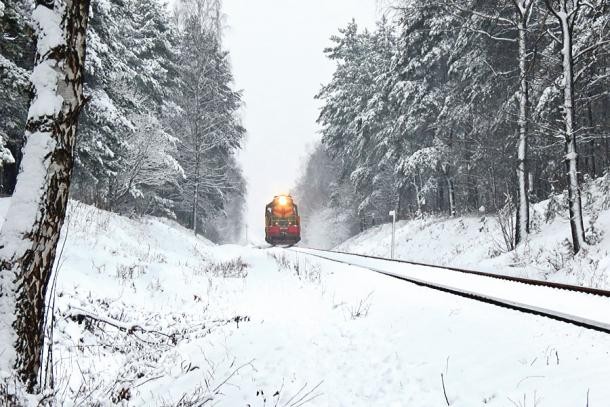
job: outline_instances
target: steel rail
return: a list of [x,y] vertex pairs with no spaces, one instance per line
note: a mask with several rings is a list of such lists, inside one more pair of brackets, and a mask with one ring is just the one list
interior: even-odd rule
[[338,251],[325,250],[306,247],[304,249],[324,252],[341,254],[373,259],[420,266],[453,271],[461,273],[486,277],[504,280],[526,284],[576,292],[601,296],[610,298],[610,291],[601,289],[573,285],[525,278],[492,273],[472,270],[449,266],[444,266],[407,260],[383,258],[383,257]]
[[[487,296],[481,293],[452,287],[398,274],[385,270],[344,260],[329,257],[319,254],[296,250],[293,248],[288,250],[343,264],[359,267],[420,286],[504,308],[544,317],[585,328],[605,333],[610,335],[610,324],[565,313],[546,308],[526,304],[493,296]],[[360,255],[342,252],[307,248],[305,249],[326,253],[349,255],[387,261],[396,262],[449,270],[463,273],[495,278],[526,284],[530,281],[537,282],[533,285],[543,286],[548,288],[569,290],[587,294],[610,296],[610,292],[606,291],[556,283],[542,284],[537,283],[548,283],[538,280],[531,280],[479,272],[449,267],[445,267],[401,260],[392,260],[374,256]]]

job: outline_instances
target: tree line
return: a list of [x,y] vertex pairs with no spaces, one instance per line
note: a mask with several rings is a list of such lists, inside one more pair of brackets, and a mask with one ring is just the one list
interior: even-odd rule
[[[396,209],[403,219],[423,213],[445,213],[453,216],[483,209],[494,212],[508,207],[513,210],[515,222],[514,244],[522,241],[530,231],[529,205],[566,190],[574,253],[578,252],[587,238],[582,218],[581,185],[587,179],[604,175],[610,163],[610,3],[606,0],[505,0],[491,3],[474,0],[436,0],[424,2],[399,0],[373,30],[360,30],[354,20],[331,38],[332,44],[324,54],[337,65],[332,78],[316,95],[322,104],[319,122],[322,127],[322,144],[319,148],[337,168],[336,183],[351,191],[340,211],[352,211],[363,228],[386,217],[388,210]],[[323,197],[316,205],[337,208],[329,192],[319,191]],[[316,193],[301,182],[296,194]]]

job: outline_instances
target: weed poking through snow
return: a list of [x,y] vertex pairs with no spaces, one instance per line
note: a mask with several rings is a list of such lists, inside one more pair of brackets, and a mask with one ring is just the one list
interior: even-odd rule
[[212,275],[216,277],[231,278],[243,278],[247,277],[249,265],[245,263],[241,257],[237,257],[228,261],[214,262],[208,264],[204,270],[204,273]]
[[319,284],[321,283],[321,274],[320,265],[309,262],[306,257],[295,256],[294,260],[285,254],[283,253],[269,253],[268,255],[273,258],[280,270],[284,270],[292,272],[297,277],[301,280]]

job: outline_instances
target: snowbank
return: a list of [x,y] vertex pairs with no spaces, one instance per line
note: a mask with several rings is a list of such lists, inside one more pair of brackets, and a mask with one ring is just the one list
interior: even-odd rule
[[[508,250],[497,215],[485,214],[455,218],[432,216],[397,223],[396,238],[396,258],[440,265],[448,265],[498,273],[556,281],[600,288],[610,288],[610,210],[608,206],[608,179],[604,177],[586,184],[584,196],[585,225],[590,243],[577,257],[572,256],[569,220],[565,194],[557,196],[531,206],[532,232],[527,240],[518,246],[516,250]],[[336,246],[334,250],[385,257],[390,257],[391,224],[384,224],[368,230]]]

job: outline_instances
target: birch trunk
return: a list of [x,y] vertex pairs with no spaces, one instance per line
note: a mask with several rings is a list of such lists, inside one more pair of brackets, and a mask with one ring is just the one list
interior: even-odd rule
[[[574,254],[578,253],[585,242],[585,237],[582,212],[582,207],[578,176],[578,157],[576,145],[574,125],[574,88],[572,36],[574,23],[581,4],[580,2],[571,0],[558,0],[558,9],[553,8],[550,0],[546,0],[547,7],[557,19],[561,28],[562,39],[561,43],[562,47],[561,52],[562,59],[564,104],[563,103],[564,117],[565,159],[568,181],[568,192],[570,223]],[[567,3],[571,3],[571,8]]]
[[518,46],[519,50],[518,54],[520,78],[519,106],[518,127],[519,132],[517,174],[518,180],[518,208],[516,213],[515,244],[519,244],[529,233],[529,213],[528,182],[527,175],[529,170],[527,161],[528,149],[527,118],[528,120],[528,89],[529,87],[526,68],[527,49],[526,36],[530,9],[532,4],[531,0],[526,1],[517,3],[518,10],[517,11],[519,21],[518,26]]
[[[565,157],[569,183],[568,193],[569,199],[569,210],[571,230],[573,242],[574,253],[578,253],[584,244],[585,238],[582,211],[582,207],[578,176],[578,158],[574,127],[574,94],[572,34],[572,26],[566,4],[566,0],[560,2],[562,9],[560,13],[558,14],[561,26],[563,43],[562,52],[564,83],[565,146],[566,157]],[[573,10],[572,15],[577,10]]]
[[0,369],[14,368],[29,392],[39,392],[38,374],[41,366],[44,333],[45,297],[56,254],[56,248],[66,211],[79,113],[85,101],[83,97],[83,78],[85,55],[85,42],[90,0],[37,0],[33,16],[38,38],[35,65],[32,76],[33,99],[29,109],[26,127],[26,142],[17,183],[0,237],[0,265],[1,301],[0,310],[3,322],[9,322],[10,328],[2,326],[0,344],[14,343],[14,347],[0,353]]

